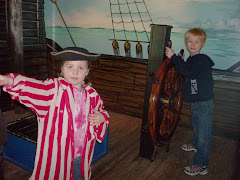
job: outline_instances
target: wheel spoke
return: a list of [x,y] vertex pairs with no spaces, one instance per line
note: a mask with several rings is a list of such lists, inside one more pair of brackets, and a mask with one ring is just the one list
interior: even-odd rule
[[172,69],[170,69],[167,74],[166,82],[167,80],[166,84],[168,84],[166,86],[167,90],[166,91],[169,97],[170,93],[171,95],[172,89],[172,85],[173,81],[172,74]]
[[177,126],[180,115],[181,108],[182,104],[182,94],[181,90],[183,82],[181,75],[176,71],[171,60],[166,58],[161,65],[156,75],[157,80],[158,78],[158,83],[152,85],[152,90],[150,98],[148,120],[153,119],[153,125],[149,127],[150,136],[154,144],[157,145],[162,142],[169,142]]
[[168,115],[169,110],[168,109],[164,109],[163,113],[164,111],[161,123],[159,129],[160,136],[162,136],[164,133],[164,129],[166,126]]
[[177,83],[178,81],[178,74],[173,68],[173,78],[172,76],[173,81],[172,79],[172,85],[171,83],[172,87],[171,87],[174,91],[174,87],[178,86],[177,85],[176,81]]

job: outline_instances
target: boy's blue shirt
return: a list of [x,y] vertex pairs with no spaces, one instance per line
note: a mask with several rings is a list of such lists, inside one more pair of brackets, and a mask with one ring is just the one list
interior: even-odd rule
[[171,58],[175,65],[176,70],[181,73],[184,77],[185,78],[183,86],[183,96],[184,100],[189,102],[204,101],[208,100],[213,98],[213,86],[212,67],[214,66],[214,62],[211,59],[211,58],[204,54],[198,54],[193,56],[189,56],[185,63],[181,56],[177,56],[175,53]]

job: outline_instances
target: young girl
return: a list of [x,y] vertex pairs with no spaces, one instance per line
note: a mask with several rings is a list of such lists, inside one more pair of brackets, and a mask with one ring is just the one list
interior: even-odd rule
[[73,47],[63,49],[60,53],[51,53],[55,60],[63,61],[61,68],[61,73],[64,77],[52,78],[42,81],[31,78],[22,75],[10,73],[4,76],[0,75],[0,85],[3,85],[3,90],[9,93],[12,99],[16,99],[21,103],[33,110],[37,114],[38,124],[38,132],[37,145],[34,168],[30,179],[38,180],[39,179],[50,179],[54,180],[63,179],[90,179],[91,175],[91,167],[95,141],[101,142],[104,138],[109,122],[109,115],[103,108],[103,101],[95,89],[83,83],[89,72],[88,61],[95,61],[99,59],[100,55],[90,54],[86,49]]

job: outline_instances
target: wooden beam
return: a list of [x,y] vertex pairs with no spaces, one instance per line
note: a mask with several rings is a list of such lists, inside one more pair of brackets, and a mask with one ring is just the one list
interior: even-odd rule
[[149,99],[151,92],[153,81],[149,74],[152,72],[156,74],[165,56],[164,54],[165,50],[165,46],[167,46],[167,43],[170,39],[170,35],[172,26],[152,24],[151,27],[150,48],[148,65],[146,86],[144,104],[143,112],[142,129],[141,134],[140,151],[139,155],[144,158],[151,159],[154,150],[154,146],[151,140],[150,135],[148,131],[149,130],[144,128],[148,123],[148,115]]
[[9,0],[9,21],[10,31],[10,35],[11,43],[10,41],[11,47],[11,53],[13,61],[12,71],[15,72],[23,74],[24,72],[23,50],[23,39],[22,20],[22,0]]

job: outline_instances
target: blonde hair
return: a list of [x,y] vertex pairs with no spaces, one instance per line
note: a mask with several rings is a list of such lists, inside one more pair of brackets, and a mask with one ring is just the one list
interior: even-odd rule
[[200,28],[193,28],[189,30],[185,33],[185,44],[188,42],[189,36],[194,35],[192,36],[197,36],[201,37],[203,43],[205,43],[207,38],[207,36],[205,32],[205,31]]

